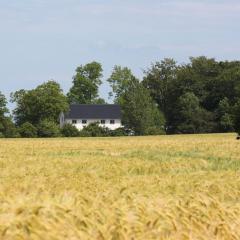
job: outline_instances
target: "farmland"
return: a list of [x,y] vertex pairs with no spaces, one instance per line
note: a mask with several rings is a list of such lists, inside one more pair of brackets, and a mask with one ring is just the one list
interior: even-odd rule
[[235,134],[214,134],[210,135],[202,135],[107,138],[31,139],[0,139],[0,239],[6,240],[41,239],[47,240],[76,239],[164,239],[240,239],[240,142],[235,140]]

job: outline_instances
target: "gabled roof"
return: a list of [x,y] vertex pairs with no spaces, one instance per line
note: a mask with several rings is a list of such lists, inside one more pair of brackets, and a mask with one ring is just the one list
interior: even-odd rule
[[65,114],[65,118],[68,119],[121,119],[121,109],[119,105],[111,104],[98,104],[100,105],[94,104],[72,104],[71,103],[69,112]]

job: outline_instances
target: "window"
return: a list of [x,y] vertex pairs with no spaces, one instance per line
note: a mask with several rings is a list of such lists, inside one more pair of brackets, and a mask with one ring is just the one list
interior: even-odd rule
[[110,124],[115,124],[115,120],[110,120]]
[[105,124],[105,120],[101,120],[101,124]]
[[82,120],[82,124],[87,124],[87,120]]
[[77,120],[72,120],[72,124],[76,124],[77,122]]

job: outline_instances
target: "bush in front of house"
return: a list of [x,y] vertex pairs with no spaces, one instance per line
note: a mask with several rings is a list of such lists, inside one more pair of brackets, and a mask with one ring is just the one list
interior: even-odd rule
[[129,135],[127,130],[126,129],[122,127],[123,128],[118,128],[114,130],[111,130],[110,132],[110,136],[116,137],[121,136],[128,136]]
[[44,137],[48,138],[53,137],[57,137],[61,136],[60,129],[59,127],[54,121],[45,119],[46,120],[43,120],[39,123],[37,129],[38,127],[38,136],[40,137]]
[[21,136],[21,137],[28,138],[33,138],[37,137],[38,131],[36,127],[30,123],[28,122],[24,123],[19,127],[19,132]]
[[83,137],[103,137],[110,136],[110,130],[107,128],[99,126],[99,123],[90,123],[89,125],[83,128],[80,132],[80,136]]
[[82,129],[79,133],[79,136],[82,137],[111,137],[126,136],[130,135],[129,132],[129,130],[127,130],[124,128],[118,128],[114,130],[110,130],[109,128],[99,126],[99,123],[92,123]]
[[78,129],[73,125],[68,123],[69,124],[65,124],[61,129],[61,132],[64,137],[78,137],[79,135],[80,134]]

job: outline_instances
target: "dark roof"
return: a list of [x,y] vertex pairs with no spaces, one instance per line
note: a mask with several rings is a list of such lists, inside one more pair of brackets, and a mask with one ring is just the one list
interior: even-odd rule
[[104,104],[100,105],[92,104],[72,104],[71,103],[69,112],[65,114],[65,118],[68,119],[121,119],[121,109],[119,105],[111,104]]

